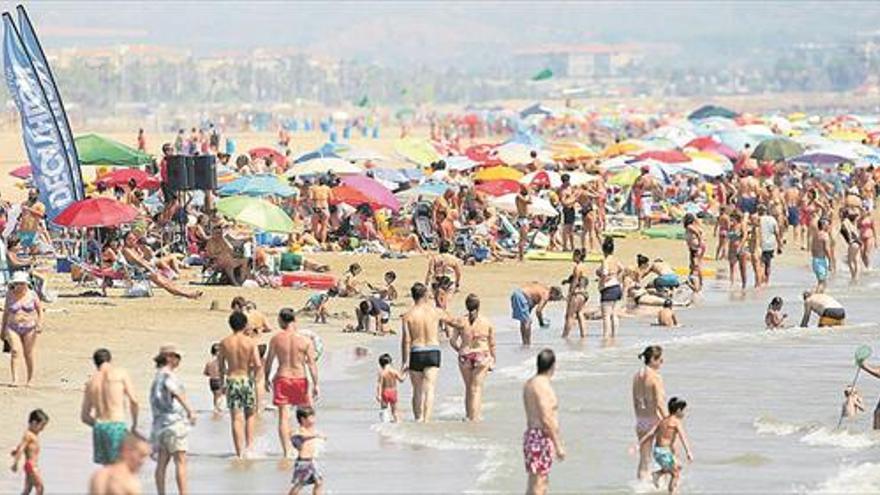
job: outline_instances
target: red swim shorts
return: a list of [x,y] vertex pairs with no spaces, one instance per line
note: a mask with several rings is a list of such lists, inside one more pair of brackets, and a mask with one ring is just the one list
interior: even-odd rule
[[382,402],[386,404],[392,405],[397,403],[398,399],[398,395],[397,390],[393,389],[386,389],[382,391]]
[[282,406],[286,405],[295,406],[310,406],[311,402],[308,392],[308,381],[304,378],[276,377],[273,383],[273,404],[277,406]]
[[530,428],[524,433],[523,442],[523,449],[525,468],[527,473],[542,476],[547,476],[551,469],[555,452],[552,442],[548,436],[540,429]]

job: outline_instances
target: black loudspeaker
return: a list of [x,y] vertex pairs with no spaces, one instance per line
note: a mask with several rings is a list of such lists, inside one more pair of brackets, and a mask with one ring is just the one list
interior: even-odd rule
[[194,156],[187,156],[186,159],[187,186],[187,190],[191,190],[195,189],[195,177]]
[[194,157],[193,169],[194,173],[193,189],[205,191],[213,191],[217,189],[217,180],[216,155],[199,155]]
[[173,192],[191,190],[192,186],[190,180],[191,158],[183,155],[173,155],[167,157],[166,161],[167,165],[167,172],[168,186]]

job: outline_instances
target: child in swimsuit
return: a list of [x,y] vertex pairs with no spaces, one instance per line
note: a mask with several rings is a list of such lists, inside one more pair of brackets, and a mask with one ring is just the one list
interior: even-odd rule
[[380,369],[378,375],[376,400],[381,404],[383,421],[386,416],[386,411],[390,411],[392,422],[399,422],[397,403],[398,403],[398,397],[397,384],[404,381],[405,375],[392,366],[392,357],[386,353],[379,357],[379,361]]
[[675,493],[681,475],[681,466],[675,455],[675,441],[680,441],[684,447],[688,462],[692,462],[693,458],[687,437],[683,426],[686,404],[684,400],[673,397],[668,401],[668,415],[648,431],[639,441],[638,447],[647,442],[653,440],[654,444],[653,451],[654,462],[661,468],[652,475],[655,487],[659,488],[659,482],[662,476],[670,475],[668,490],[670,494]]
[[842,406],[842,418],[850,418],[855,416],[860,412],[864,412],[865,410],[863,400],[859,391],[850,385],[848,385],[844,391],[845,400]]
[[289,495],[297,495],[304,486],[313,485],[313,494],[320,493],[323,487],[324,479],[317,463],[314,458],[316,453],[317,447],[315,440],[327,438],[314,430],[315,424],[315,410],[310,407],[301,407],[296,410],[296,418],[299,425],[298,431],[291,436],[291,444],[298,453],[297,459],[295,460],[292,478],[292,485]]
[[210,349],[212,358],[205,364],[203,371],[203,375],[208,377],[209,388],[213,396],[214,410],[215,414],[221,413],[221,404],[225,394],[224,391],[223,380],[220,371],[218,356],[219,350],[219,343],[213,343]]
[[770,301],[765,317],[765,327],[768,329],[777,329],[782,328],[788,315],[783,313],[782,314],[783,300],[781,297],[777,296]]
[[39,495],[44,492],[43,480],[38,468],[38,462],[40,447],[38,436],[45,427],[49,420],[48,416],[40,409],[36,409],[30,413],[28,421],[28,428],[25,432],[21,441],[18,445],[11,453],[13,460],[12,471],[17,472],[22,455],[26,459],[23,468],[25,475],[24,487],[22,493],[28,495],[33,490]]

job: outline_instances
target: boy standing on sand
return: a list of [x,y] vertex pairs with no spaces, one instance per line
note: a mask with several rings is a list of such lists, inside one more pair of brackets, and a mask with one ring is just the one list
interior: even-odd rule
[[28,421],[28,429],[26,430],[20,443],[10,454],[13,458],[13,464],[11,468],[12,472],[17,472],[20,460],[23,454],[25,458],[24,468],[25,476],[25,481],[23,491],[23,495],[28,495],[33,490],[39,495],[44,494],[44,487],[42,478],[37,465],[40,451],[40,447],[38,436],[50,419],[42,409],[36,409],[30,413]]
[[404,375],[391,365],[392,357],[386,353],[379,357],[379,361],[380,369],[378,374],[377,393],[376,399],[380,403],[382,410],[390,409],[392,420],[395,423],[399,421],[398,410],[397,406],[398,400],[398,396],[397,385],[405,379]]
[[670,494],[675,493],[680,479],[681,466],[675,455],[675,443],[679,438],[684,447],[688,462],[693,462],[693,458],[684,428],[683,422],[686,404],[684,400],[674,397],[669,400],[668,405],[669,414],[643,436],[639,442],[639,447],[650,440],[654,440],[653,456],[660,469],[652,474],[655,487],[659,488],[659,481],[662,476],[667,475],[671,476],[668,488]]

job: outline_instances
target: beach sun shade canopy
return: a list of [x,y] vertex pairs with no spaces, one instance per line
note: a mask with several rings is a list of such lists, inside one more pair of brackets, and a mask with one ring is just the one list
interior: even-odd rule
[[154,190],[160,188],[161,182],[157,177],[152,176],[141,170],[135,169],[124,168],[112,171],[98,178],[97,183],[102,184],[109,188],[120,186],[127,186],[131,180],[134,180],[137,188]]
[[119,142],[94,134],[87,134],[74,138],[80,163],[84,166],[101,166],[134,167],[144,166],[152,162],[151,156]]
[[290,217],[279,207],[265,200],[244,196],[233,196],[218,200],[216,204],[217,211],[234,221],[250,225],[266,232],[288,233],[293,230],[294,224]]
[[73,203],[55,217],[53,221],[56,225],[73,228],[98,227],[112,227],[132,222],[138,217],[138,211],[131,206],[109,198],[98,197],[82,200]]

